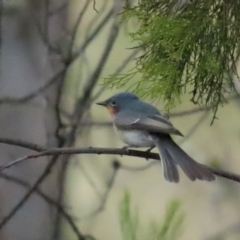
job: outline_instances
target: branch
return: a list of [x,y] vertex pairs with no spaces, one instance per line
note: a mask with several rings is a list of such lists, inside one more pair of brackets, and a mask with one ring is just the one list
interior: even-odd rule
[[69,46],[69,56],[71,56],[73,51],[73,47],[75,43],[76,38],[78,29],[79,29],[81,22],[82,19],[87,9],[90,2],[89,0],[86,0],[84,5],[82,9],[79,14],[73,29],[71,37],[71,42]]
[[113,173],[109,180],[107,182],[107,186],[105,192],[100,198],[100,203],[98,207],[89,215],[88,216],[84,216],[81,220],[85,220],[85,221],[90,219],[90,218],[94,217],[98,214],[103,211],[109,196],[110,192],[112,189],[117,175],[118,171],[119,170],[121,165],[120,164],[118,161],[113,161],[112,163]]
[[22,198],[10,212],[7,216],[3,217],[2,221],[0,223],[0,228],[1,230],[15,214],[25,203],[29,198],[31,195],[36,189],[39,185],[40,184],[43,182],[50,172],[53,166],[55,165],[56,161],[56,157],[54,157],[48,164],[45,169],[41,176],[38,179],[31,188]]
[[[75,233],[78,237],[78,239],[81,239],[80,236],[78,228],[74,222],[73,219],[70,214],[67,213],[64,207],[64,206],[58,204],[55,200],[48,196],[48,195],[38,188],[36,188],[35,191],[35,193],[39,195],[44,200],[49,204],[53,206],[58,209],[61,213],[62,215],[69,224]],[[2,173],[1,172],[0,177],[8,181],[14,182],[15,183],[29,190],[30,188],[31,190],[31,185],[27,182],[21,179],[14,176],[9,175]]]
[[92,33],[88,37],[84,42],[80,48],[74,53],[71,60],[74,62],[86,49],[90,42],[92,42],[93,38],[94,40],[95,38],[102,29],[108,22],[111,18],[113,14],[113,9],[112,7],[109,11],[98,25]]
[[[11,162],[9,164],[5,165],[0,168],[0,172],[12,166],[29,159],[38,158],[44,156],[56,156],[63,155],[84,154],[95,154],[99,155],[103,154],[108,155],[112,155],[129,156],[147,159],[160,160],[159,154],[157,153],[148,152],[144,151],[134,150],[119,148],[95,148],[91,147],[87,148],[71,148],[65,147],[67,148],[53,148],[40,152],[37,154],[31,154],[24,157]],[[204,165],[206,167],[214,174],[221,177],[229,179],[233,181],[240,182],[240,175],[229,172],[219,169],[212,168]]]
[[[11,104],[17,104],[24,103],[32,99],[42,93],[58,80],[61,75],[66,71],[66,66],[68,68],[71,64],[75,62],[75,60],[81,56],[84,52],[89,44],[93,41],[102,28],[107,24],[113,14],[113,9],[110,9],[109,11],[99,24],[95,29],[88,37],[84,42],[78,51],[71,56],[69,60],[66,60],[66,65],[63,69],[58,72],[46,83],[42,86],[30,93],[25,96],[17,98],[5,97],[0,99],[0,104],[6,103]],[[59,51],[58,54],[60,54]]]
[[38,152],[41,152],[46,150],[46,148],[40,145],[39,145],[29,142],[17,139],[5,138],[0,138],[0,143],[1,143],[9,145],[17,146],[31,150]]
[[22,97],[15,98],[13,97],[4,97],[0,99],[0,104],[6,103],[11,104],[19,104],[24,103],[34,98],[42,93],[46,90],[58,80],[65,71],[65,68],[58,72],[48,81],[42,86],[30,93]]

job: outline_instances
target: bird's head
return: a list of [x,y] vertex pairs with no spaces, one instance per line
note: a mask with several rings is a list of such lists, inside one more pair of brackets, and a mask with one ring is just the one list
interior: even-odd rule
[[95,104],[103,106],[107,108],[111,115],[111,116],[115,116],[115,114],[116,114],[123,109],[123,108],[128,107],[129,103],[130,103],[133,101],[138,99],[137,96],[132,93],[126,92],[123,92],[116,94],[109,98],[104,101],[99,102]]

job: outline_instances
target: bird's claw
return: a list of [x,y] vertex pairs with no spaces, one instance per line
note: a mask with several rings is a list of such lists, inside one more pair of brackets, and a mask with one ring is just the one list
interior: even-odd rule
[[150,153],[153,148],[155,148],[155,146],[153,147],[151,147],[144,152]]
[[129,146],[125,145],[127,146],[123,146],[122,149],[126,150],[129,154]]

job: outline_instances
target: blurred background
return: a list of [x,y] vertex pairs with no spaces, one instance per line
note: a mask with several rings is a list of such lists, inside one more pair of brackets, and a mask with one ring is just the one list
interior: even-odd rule
[[[240,239],[240,188],[238,183],[220,178],[213,182],[189,181],[182,172],[179,185],[164,181],[160,162],[124,156],[98,155],[64,155],[29,160],[0,172],[0,235],[3,240],[94,239],[102,240],[109,239],[119,240],[152,239],[207,239]],[[110,123],[110,117],[106,110],[94,104],[98,100],[104,100],[118,91],[128,90],[127,86],[121,86],[117,89],[108,89],[102,84],[104,79],[114,74],[125,73],[134,67],[134,58],[141,53],[134,47],[138,44],[131,40],[129,33],[138,27],[134,19],[127,22],[122,21],[121,12],[132,2],[126,1],[98,0],[94,1],[64,0],[1,0],[0,29],[1,40],[0,44],[1,66],[0,93],[0,141],[4,143],[4,138],[18,139],[49,148],[54,147],[122,147],[123,143],[117,137]],[[211,127],[212,114],[211,109],[190,110],[199,108],[188,101],[190,97],[186,94],[170,115],[172,123],[187,137],[176,137],[175,141],[197,161],[210,166],[216,166],[224,170],[236,173],[240,172],[240,100],[236,97],[230,99],[228,105],[218,110],[217,119]],[[26,149],[0,143],[1,165],[34,152]],[[152,102],[159,110],[163,109],[163,102]]]

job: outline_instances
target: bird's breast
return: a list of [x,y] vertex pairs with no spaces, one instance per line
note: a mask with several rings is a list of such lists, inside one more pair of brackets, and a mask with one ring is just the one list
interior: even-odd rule
[[155,145],[151,137],[148,133],[148,132],[136,130],[120,130],[115,127],[115,129],[118,134],[124,143],[128,144],[129,146],[138,147],[151,147],[155,146]]

